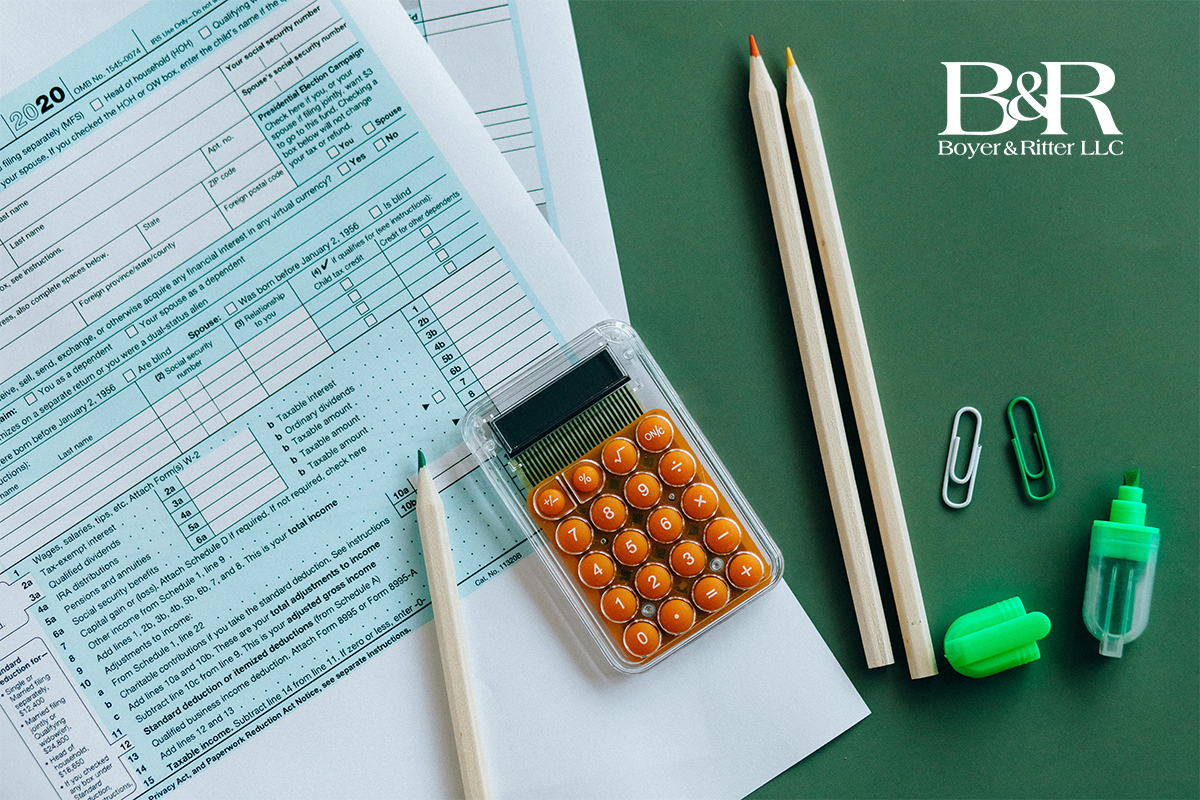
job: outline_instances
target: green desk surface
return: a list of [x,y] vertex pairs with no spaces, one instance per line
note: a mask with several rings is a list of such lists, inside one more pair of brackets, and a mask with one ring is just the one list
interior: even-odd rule
[[[760,789],[756,797],[1193,797],[1200,795],[1198,458],[1200,454],[1200,194],[1200,3],[1150,3],[637,3],[582,1],[571,6],[632,320],[785,553],[788,582],[873,712],[865,721]],[[865,505],[898,664],[873,671],[865,667],[817,445],[747,100],[747,38],[753,32],[782,90],[785,46],[791,46],[817,104],[935,647],[961,613],[1016,595],[1054,622],[1038,662],[980,681],[959,676],[939,657],[940,675],[916,682],[908,677],[870,502]],[[1102,62],[1113,69],[1117,84],[1103,97],[1122,135],[1106,138],[1081,100],[1064,100],[1065,137],[1043,137],[1044,121],[1023,122],[1007,134],[955,141],[1123,141],[1121,156],[981,157],[938,156],[939,133],[946,125],[946,61],[989,61],[1023,73],[1051,60]],[[1080,620],[1090,523],[1106,514],[1124,469],[1141,467],[1151,523],[1163,531],[1150,626],[1120,660],[1103,658]],[[1059,491],[1045,504],[1022,499],[1004,408],[1017,394],[1032,397],[1040,414]],[[953,414],[967,404],[983,412],[983,452],[972,504],[957,512],[942,505],[940,491]],[[1072,89],[1086,92],[1096,84],[1085,68]]]

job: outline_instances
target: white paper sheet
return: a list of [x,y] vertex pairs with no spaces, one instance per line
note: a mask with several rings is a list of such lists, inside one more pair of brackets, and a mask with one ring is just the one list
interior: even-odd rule
[[[749,791],[863,717],[867,711],[786,587],[775,590],[733,622],[644,676],[618,679],[596,667],[537,566],[526,557],[466,598],[466,607],[494,782],[502,794],[557,796],[737,795]],[[91,719],[74,714],[68,723],[92,733],[91,758],[109,754],[113,796],[131,796],[141,790],[121,789],[153,764],[157,791],[171,786],[179,796],[444,796],[460,791],[432,628],[424,624],[314,694],[316,683],[288,682],[278,716],[271,707],[224,738],[196,741],[203,753],[165,756],[122,730],[92,686],[71,690],[76,700],[91,704]],[[352,2],[353,17],[399,84],[404,96],[561,336],[568,338],[604,313],[539,215],[521,187],[439,65],[395,8]],[[35,657],[62,697],[72,696],[60,684],[84,679],[66,671],[80,667],[105,676],[102,661],[51,662],[40,654],[55,647],[54,624],[22,596],[10,568],[0,589],[0,653],[10,676]],[[33,758],[16,709],[29,698],[6,697],[12,725],[0,724],[4,795],[72,797],[85,789],[50,782],[55,773],[73,777],[69,751],[52,767]],[[504,553],[523,553],[493,513],[482,481],[468,476],[445,492],[462,537],[455,547],[476,547],[476,536],[490,531],[495,541],[482,545]],[[255,460],[255,437],[270,416],[261,405],[205,437],[197,452]],[[650,782],[591,783],[594,764],[569,747],[586,731],[627,760],[631,775],[648,774]],[[391,431],[405,441],[398,447],[379,431],[370,438],[386,462],[407,458],[409,438],[450,442],[453,430],[442,421],[437,433]],[[681,741],[666,765],[660,741],[651,748],[660,718],[678,720],[697,732],[695,741]],[[64,25],[75,15],[39,4],[16,9],[41,21],[21,26],[20,40],[35,41],[39,24]],[[315,522],[316,546],[329,548],[357,532],[337,533]],[[18,74],[8,61],[30,50],[0,39],[4,78]],[[387,513],[387,504],[350,486],[344,498]],[[721,763],[722,778],[693,783],[698,763]],[[122,534],[150,544],[159,541],[144,528],[122,527]],[[404,526],[392,526],[388,547],[402,547]],[[398,344],[416,332],[397,316]],[[181,530],[165,532],[162,547],[178,547]],[[286,458],[272,450],[277,472],[287,475]],[[4,361],[6,374],[23,370],[25,361]],[[238,42],[248,42],[275,23],[265,22]],[[230,610],[260,593],[229,597]],[[399,485],[401,470],[384,466],[383,473]],[[12,353],[28,353],[37,346],[23,339]],[[240,720],[245,716],[232,697],[225,706]],[[145,723],[167,726],[166,709]],[[0,191],[0,206],[23,188]],[[70,48],[86,41],[67,35],[61,41]],[[14,552],[12,531],[5,533],[5,552]],[[0,9],[5,20],[14,20],[12,4]],[[285,18],[304,4],[285,6]],[[185,469],[181,481],[198,485]]]

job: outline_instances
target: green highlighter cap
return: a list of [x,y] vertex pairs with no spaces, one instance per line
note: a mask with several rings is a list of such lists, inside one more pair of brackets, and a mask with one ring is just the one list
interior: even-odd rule
[[946,658],[956,671],[969,677],[985,677],[1041,658],[1037,642],[1049,633],[1051,626],[1049,618],[1041,612],[1027,613],[1020,598],[1013,597],[959,617],[946,632],[944,647]]
[[1140,486],[1140,470],[1134,469],[1126,472],[1116,498],[1112,501],[1109,520],[1095,520],[1092,528],[1083,613],[1088,630],[1100,641],[1100,654],[1111,657],[1122,657],[1124,644],[1137,638],[1145,628],[1148,620],[1160,535],[1159,529],[1144,525],[1147,507],[1142,501],[1143,490]]

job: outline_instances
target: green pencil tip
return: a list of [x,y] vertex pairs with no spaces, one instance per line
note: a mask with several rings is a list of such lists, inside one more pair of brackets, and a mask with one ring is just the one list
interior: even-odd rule
[[1138,487],[1140,479],[1140,469],[1137,468],[1126,471],[1124,475],[1123,485]]
[[420,470],[426,466],[426,460],[422,450],[418,449],[418,469]]

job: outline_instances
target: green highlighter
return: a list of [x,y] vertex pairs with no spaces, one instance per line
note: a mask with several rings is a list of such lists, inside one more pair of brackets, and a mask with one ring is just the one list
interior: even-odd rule
[[1148,621],[1160,535],[1160,529],[1144,525],[1147,507],[1142,501],[1139,470],[1133,469],[1124,473],[1124,481],[1111,505],[1110,519],[1093,521],[1083,613],[1088,630],[1100,641],[1099,652],[1106,657],[1122,657],[1124,644],[1137,638],[1144,630]]
[[1013,597],[959,617],[947,631],[944,645],[946,658],[956,671],[969,677],[986,677],[1036,660],[1041,656],[1037,642],[1049,633],[1051,625],[1049,618],[1041,612],[1027,613],[1020,598]]

